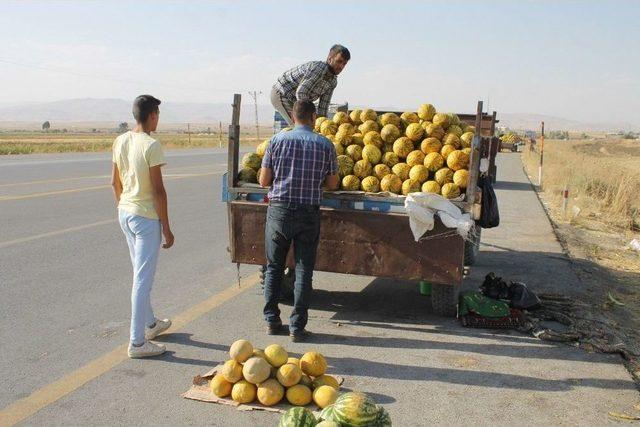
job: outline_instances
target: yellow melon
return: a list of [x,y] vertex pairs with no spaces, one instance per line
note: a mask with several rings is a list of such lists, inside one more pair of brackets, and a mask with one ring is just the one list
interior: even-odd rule
[[259,402],[265,406],[272,406],[278,403],[283,399],[285,392],[284,387],[277,381],[273,379],[269,379],[258,385],[257,390],[257,398]]
[[290,356],[287,360],[287,363],[290,363],[295,365],[299,367],[300,362],[299,358],[291,357]]
[[230,396],[233,384],[225,379],[221,374],[217,374],[212,379],[210,383],[210,388],[213,394],[220,398]]
[[420,119],[419,119],[418,115],[414,112],[405,112],[401,114],[400,119],[406,128],[409,124],[414,123],[418,124]]
[[373,168],[372,164],[363,158],[362,160],[355,162],[353,169],[353,174],[357,177],[361,179],[371,175]]
[[256,151],[256,153],[262,157],[265,153],[267,148],[268,148],[270,141],[268,138],[267,140],[266,140],[257,146]]
[[456,150],[454,146],[449,144],[447,144],[443,146],[440,152],[443,158],[446,160],[451,153]]
[[421,184],[427,180],[429,176],[429,170],[422,164],[418,164],[411,167],[409,174],[409,179],[417,181]]
[[442,186],[441,193],[443,197],[450,199],[457,198],[460,194],[460,188],[454,183],[447,183]]
[[415,180],[409,179],[408,179],[403,182],[402,187],[402,194],[406,196],[407,195],[411,193],[418,192],[421,190],[421,186],[420,182]]
[[286,397],[289,402],[290,403],[295,406],[305,406],[309,404],[312,400],[312,393],[310,388],[303,385],[299,384],[291,387],[287,389],[286,393]]
[[335,124],[340,125],[344,123],[348,123],[350,120],[348,114],[345,112],[340,111],[335,113],[332,119]]
[[466,188],[469,178],[469,174],[468,170],[464,169],[459,169],[461,170],[456,171],[453,176],[453,182],[461,188]]
[[349,117],[351,121],[354,125],[358,125],[362,123],[360,116],[362,112],[363,111],[359,109],[355,109],[349,113]]
[[298,365],[290,363],[286,363],[278,368],[277,375],[277,380],[285,387],[290,387],[297,384],[301,380],[302,372]]
[[341,132],[343,131],[339,131],[335,134],[334,138],[334,142],[342,145],[346,147],[347,146],[352,144],[352,137],[349,133]]
[[425,153],[424,153],[420,150],[415,150],[411,152],[410,152],[406,159],[406,163],[410,166],[421,165],[424,163]]
[[317,388],[313,391],[313,400],[320,408],[324,408],[335,403],[338,396],[338,391],[334,388],[328,385],[324,385]]
[[380,120],[380,124],[383,126],[390,124],[394,125],[398,130],[402,123],[400,117],[394,113],[389,112],[381,115]]
[[314,129],[316,132],[320,132],[321,126],[321,125],[324,121],[328,120],[327,117],[321,116],[316,118]]
[[454,171],[458,171],[459,170],[468,168],[469,156],[461,150],[456,150],[452,152],[447,157],[447,163],[448,167]]
[[371,109],[367,108],[362,111],[360,115],[360,119],[363,123],[370,120],[374,122],[377,118],[377,115],[375,111]]
[[446,145],[453,145],[456,149],[461,148],[461,143],[460,138],[456,135],[452,133],[446,133],[443,139],[443,144]]
[[302,376],[299,382],[299,384],[304,385],[311,389],[312,387],[313,389],[313,383],[312,378],[305,374],[302,374]]
[[358,132],[352,135],[352,143],[357,145],[362,146],[364,145],[363,138],[363,134],[359,132]]
[[437,124],[434,123],[428,124],[425,129],[425,133],[428,137],[432,137],[437,139],[440,140],[444,137],[445,133],[445,132],[444,128]]
[[340,386],[339,385],[338,381],[332,376],[324,374],[313,379],[313,388],[317,388],[321,386],[327,385],[332,387],[338,390]]
[[400,160],[396,153],[392,152],[385,152],[383,155],[382,159],[382,163],[383,163],[391,168],[392,167],[396,164],[400,162]]
[[393,151],[399,158],[404,159],[408,156],[410,152],[414,150],[414,145],[412,141],[407,137],[400,137],[394,142],[393,147]]
[[376,131],[370,131],[365,134],[365,135],[363,139],[363,142],[365,146],[369,145],[373,145],[381,149],[384,143],[382,139],[380,134]]
[[277,368],[281,366],[286,363],[288,358],[288,354],[285,349],[281,345],[273,344],[266,347],[264,351],[268,362],[273,366]]
[[309,376],[316,377],[324,374],[327,368],[327,364],[325,359],[321,353],[313,351],[312,352],[308,352],[303,355],[300,360],[300,366],[303,372]]
[[397,194],[401,193],[402,185],[402,180],[398,175],[394,174],[389,174],[384,176],[381,180],[380,186],[382,191],[385,191]]
[[430,180],[431,181],[426,181],[422,186],[422,192],[439,194],[441,190],[441,186],[436,181]]
[[263,350],[261,349],[254,349],[253,352],[252,357],[260,357],[266,360],[266,355],[265,355]]
[[349,155],[354,162],[359,160],[362,159],[362,148],[360,145],[352,144],[353,145],[349,145],[346,149],[346,154]]
[[447,129],[449,127],[451,119],[449,115],[445,113],[436,113],[433,118],[432,120],[433,124],[441,126],[443,129]]
[[254,401],[256,396],[256,385],[252,384],[245,380],[241,380],[233,385],[231,395],[233,400],[240,403],[249,403]]
[[408,164],[404,163],[398,163],[392,167],[392,172],[396,175],[403,181],[407,179],[408,179],[409,173],[411,168]]
[[337,142],[333,142],[336,152],[337,155],[341,155],[345,153],[345,149],[343,145],[341,143]]
[[338,127],[338,125],[334,122],[330,120],[326,120],[321,123],[320,128],[320,132],[324,135],[335,135],[337,131]]
[[346,191],[356,191],[360,189],[360,179],[354,175],[346,175],[342,180],[341,184],[341,188]]
[[380,133],[382,140],[386,143],[392,143],[401,136],[401,132],[397,126],[393,124],[385,124]]
[[444,167],[435,172],[434,178],[437,183],[441,186],[445,184],[446,183],[453,182],[454,173],[455,172],[450,169],[446,167]]
[[366,192],[376,193],[380,191],[380,185],[379,187],[380,182],[378,178],[374,176],[366,176],[361,182],[361,189]]
[[235,360],[231,359],[226,362],[221,369],[220,373],[228,382],[235,383],[242,379],[242,374],[243,366]]
[[463,148],[466,148],[471,147],[472,142],[474,137],[474,133],[472,132],[464,132],[460,137],[461,143]]
[[253,347],[251,343],[246,340],[242,339],[234,342],[231,346],[229,352],[231,359],[235,360],[239,363],[243,363],[252,356],[253,352]]
[[425,156],[424,164],[430,172],[435,172],[443,166],[445,160],[441,154],[437,153],[430,153]]
[[379,125],[373,120],[367,120],[362,123],[358,128],[361,134],[364,135],[369,132],[372,131],[379,131]]
[[339,132],[347,134],[351,136],[356,133],[356,130],[354,126],[350,123],[345,122],[339,125],[337,133],[338,132]]
[[242,368],[242,374],[244,379],[254,384],[258,384],[270,377],[271,371],[271,367],[268,362],[264,358],[258,357],[252,357],[245,362]]
[[431,137],[426,137],[421,143],[420,149],[425,155],[432,152],[440,152],[442,145],[442,144],[437,138]]
[[420,119],[427,121],[431,121],[435,114],[436,114],[436,110],[434,106],[430,104],[422,104],[418,109],[417,113]]
[[373,172],[376,178],[377,177],[380,181],[385,176],[392,173],[390,167],[384,164],[378,164],[374,166],[374,168]]
[[415,142],[420,141],[423,137],[424,133],[424,129],[422,127],[419,123],[411,123],[406,127],[405,134],[411,141]]

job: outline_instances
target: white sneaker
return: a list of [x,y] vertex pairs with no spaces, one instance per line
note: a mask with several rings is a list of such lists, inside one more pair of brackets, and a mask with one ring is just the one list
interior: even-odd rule
[[146,330],[145,335],[146,340],[152,340],[165,331],[170,327],[172,323],[170,319],[156,319],[155,326]]
[[166,351],[166,347],[160,344],[156,344],[150,341],[146,341],[143,345],[139,347],[135,347],[130,342],[128,349],[128,356],[131,358],[142,358],[156,356],[162,354]]

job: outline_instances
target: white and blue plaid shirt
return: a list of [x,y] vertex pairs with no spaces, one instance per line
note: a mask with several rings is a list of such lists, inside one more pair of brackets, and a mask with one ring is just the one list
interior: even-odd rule
[[296,100],[309,100],[313,102],[318,101],[317,115],[326,117],[333,92],[337,84],[337,77],[333,72],[328,63],[320,61],[311,61],[286,71],[283,75],[279,77],[273,88],[280,94],[283,105],[288,111],[291,111]]
[[262,167],[273,169],[273,182],[268,194],[269,199],[274,201],[295,203],[305,205],[320,205],[322,198],[322,186],[327,175],[337,174],[337,159],[334,145],[324,136],[314,133],[310,127],[302,126],[296,126],[293,131],[277,133],[271,140],[262,161]]

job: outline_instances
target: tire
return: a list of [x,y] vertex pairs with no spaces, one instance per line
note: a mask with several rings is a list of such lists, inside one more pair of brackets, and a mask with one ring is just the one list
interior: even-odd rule
[[[283,279],[281,285],[281,294],[280,299],[283,301],[293,301],[294,293],[295,270],[287,267],[284,272]],[[260,268],[260,279],[261,289],[264,295],[264,284],[266,272],[266,266],[262,265]]]
[[464,244],[464,266],[470,266],[474,264],[478,255],[481,237],[481,227],[476,225],[473,229],[469,236],[469,240],[466,240]]
[[434,313],[440,316],[451,317],[456,317],[457,313],[458,297],[459,297],[460,285],[439,285],[433,284],[431,291],[431,300]]

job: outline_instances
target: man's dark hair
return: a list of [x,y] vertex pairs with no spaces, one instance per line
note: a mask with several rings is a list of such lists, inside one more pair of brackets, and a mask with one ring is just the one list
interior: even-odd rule
[[345,47],[339,44],[336,44],[331,47],[329,54],[330,56],[334,56],[338,54],[341,54],[344,59],[349,60],[351,58],[349,50]]
[[313,116],[316,112],[316,108],[313,102],[308,100],[299,100],[294,103],[292,113],[294,118],[300,121],[309,121],[313,119]]
[[159,112],[158,106],[161,104],[160,100],[150,95],[140,95],[134,100],[133,107],[133,115],[135,119],[138,123],[145,123],[149,117],[152,112]]

